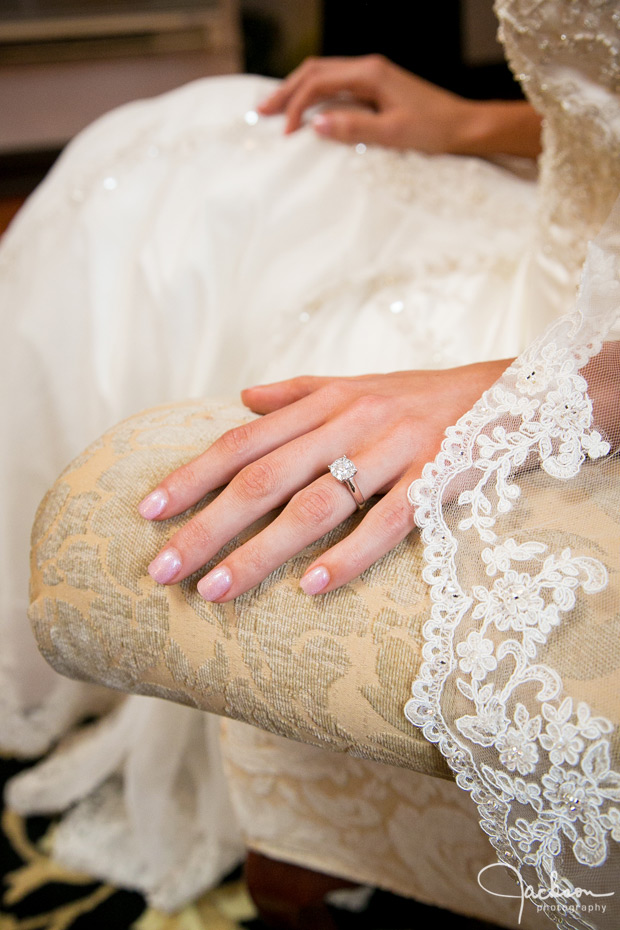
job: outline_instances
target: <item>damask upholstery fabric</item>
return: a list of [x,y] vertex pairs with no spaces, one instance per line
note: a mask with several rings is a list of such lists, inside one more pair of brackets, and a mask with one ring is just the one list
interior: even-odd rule
[[[347,755],[336,758],[312,745],[291,746],[289,740],[225,718],[222,722],[222,745],[232,801],[249,847],[279,859],[343,876],[368,885],[393,889],[404,896],[515,930],[520,903],[512,897],[503,899],[484,890],[478,882],[478,873],[493,861],[493,851],[479,826],[474,804],[453,782]],[[528,903],[519,926],[524,930],[549,930],[548,918]],[[500,894],[515,895],[515,886],[511,875],[488,874],[486,887]]]
[[179,523],[190,518],[192,511],[164,524],[145,521],[137,514],[136,503],[168,471],[197,454],[227,429],[252,417],[240,406],[194,402],[157,408],[122,422],[71,464],[47,495],[39,511],[33,532],[31,621],[40,647],[47,660],[62,674],[138,694],[157,696],[236,718],[287,737],[448,778],[449,771],[439,754],[402,714],[421,660],[422,624],[429,610],[428,594],[421,576],[422,548],[414,535],[351,584],[322,598],[308,598],[297,585],[306,564],[349,531],[358,514],[270,575],[258,588],[226,605],[207,603],[196,593],[196,576],[176,586],[160,587],[146,574],[146,565]]

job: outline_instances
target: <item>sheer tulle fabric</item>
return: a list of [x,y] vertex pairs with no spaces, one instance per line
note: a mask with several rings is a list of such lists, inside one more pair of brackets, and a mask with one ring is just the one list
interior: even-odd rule
[[620,202],[597,239],[590,246],[575,312],[554,324],[448,434],[438,459],[409,490],[426,547],[425,578],[432,587],[433,612],[425,627],[424,664],[405,712],[439,747],[456,774],[459,786],[471,793],[500,860],[516,870],[530,887],[549,891],[548,912],[563,928],[616,927],[620,913],[620,757],[618,750],[620,659],[617,648],[620,619],[619,569],[620,479],[618,401],[620,385],[620,343],[603,344],[620,315]]

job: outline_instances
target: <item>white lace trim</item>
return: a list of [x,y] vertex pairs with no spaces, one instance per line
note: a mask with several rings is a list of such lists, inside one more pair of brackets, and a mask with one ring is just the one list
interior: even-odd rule
[[[457,775],[458,786],[470,792],[479,809],[482,829],[488,834],[500,860],[515,867],[534,866],[542,888],[575,890],[566,874],[558,876],[562,856],[571,852],[577,862],[590,868],[606,861],[609,840],[620,841],[620,773],[611,768],[610,742],[613,723],[565,695],[559,672],[538,659],[539,651],[582,595],[593,595],[607,587],[607,570],[598,559],[574,555],[568,547],[553,552],[541,539],[522,541],[499,535],[498,520],[520,501],[519,473],[535,464],[553,479],[564,481],[577,475],[585,461],[608,455],[610,444],[592,426],[592,404],[579,369],[600,350],[605,312],[610,294],[610,255],[592,248],[588,287],[582,287],[580,306],[590,299],[604,278],[608,280],[598,319],[593,312],[586,321],[579,310],[558,322],[509,368],[501,380],[447,434],[438,457],[408,489],[425,545],[425,579],[431,586],[432,612],[425,626],[424,663],[404,712],[441,751]],[[468,583],[466,566],[458,562],[464,546],[485,564],[488,584]],[[559,894],[554,918],[561,927],[591,927],[568,906],[576,902]],[[617,282],[611,280],[611,293],[617,297]],[[464,515],[457,523],[456,505]],[[539,687],[533,698],[532,682]]]

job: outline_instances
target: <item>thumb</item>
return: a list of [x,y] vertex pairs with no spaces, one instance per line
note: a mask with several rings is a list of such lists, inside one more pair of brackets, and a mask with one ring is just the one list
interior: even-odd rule
[[244,389],[241,393],[242,402],[256,413],[265,414],[289,405],[313,392],[333,379],[309,376],[303,376],[271,384],[254,386]]
[[350,144],[363,143],[389,145],[389,124],[384,114],[378,113],[363,109],[324,111],[313,118],[312,126],[319,135],[337,141]]

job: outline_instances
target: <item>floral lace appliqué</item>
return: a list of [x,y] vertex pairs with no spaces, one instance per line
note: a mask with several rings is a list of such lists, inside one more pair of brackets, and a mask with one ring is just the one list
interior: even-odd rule
[[[520,539],[504,530],[503,518],[528,502],[522,499],[522,480],[538,471],[540,487],[575,478],[586,462],[609,455],[611,445],[593,426],[592,402],[579,369],[601,346],[593,339],[581,350],[568,347],[567,333],[578,331],[582,321],[577,314],[564,320],[511,366],[507,373],[447,435],[438,458],[408,490],[426,547],[425,579],[431,584],[433,607],[425,628],[424,664],[405,713],[442,752],[457,775],[459,785],[471,792],[499,859],[518,868],[533,867],[542,887],[572,889],[570,879],[558,867],[567,852],[581,865],[596,866],[606,861],[609,842],[620,840],[620,774],[612,769],[609,738],[614,726],[604,716],[596,716],[586,702],[567,697],[559,671],[541,658],[541,652],[584,599],[602,592],[609,582],[604,562],[564,546],[555,552],[547,537]],[[561,927],[589,927],[587,920],[570,912],[570,899],[561,899],[553,916]],[[471,570],[472,559],[481,566],[475,576]]]

